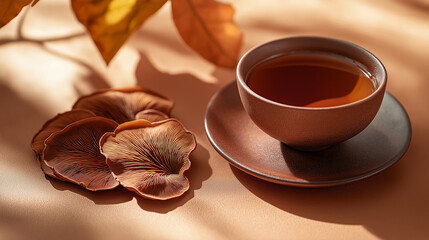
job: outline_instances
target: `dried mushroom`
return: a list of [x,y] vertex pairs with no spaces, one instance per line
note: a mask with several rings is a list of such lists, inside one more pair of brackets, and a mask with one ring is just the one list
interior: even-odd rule
[[73,109],[86,109],[93,112],[97,115],[111,119],[119,123],[123,123],[128,121],[135,120],[135,115],[139,112],[146,109],[154,109],[164,113],[168,116],[174,104],[171,100],[152,91],[138,87],[135,88],[102,90],[86,96],[82,97],[74,104]]
[[43,154],[44,160],[47,166],[53,169],[54,173],[63,179],[82,186],[89,190],[95,191],[100,190],[105,190],[114,188],[120,184],[115,179],[106,163],[106,158],[100,153],[99,142],[101,136],[107,132],[113,132],[118,124],[112,120],[101,117],[92,117],[75,122],[69,125],[62,130],[54,133],[45,141],[45,148]]
[[59,178],[53,174],[53,170],[46,166],[46,165],[42,159],[42,154],[45,147],[44,142],[52,133],[59,131],[63,129],[68,125],[74,122],[87,118],[96,116],[95,114],[89,111],[85,110],[74,110],[59,114],[47,121],[42,127],[35,135],[32,140],[31,146],[36,155],[38,162],[45,174],[55,178]]
[[148,109],[137,113],[135,117],[135,119],[141,119],[146,120],[150,122],[155,122],[164,120],[169,118],[167,115],[159,111],[152,109]]
[[116,179],[126,188],[135,192],[144,197],[163,200],[180,196],[189,189],[189,182],[184,173],[190,166],[189,154],[196,148],[196,140],[192,133],[185,130],[181,123],[174,119],[168,119],[168,120],[152,123],[145,120],[137,120],[119,125],[114,133],[107,133],[100,139],[100,146],[101,152],[107,157],[107,163]]

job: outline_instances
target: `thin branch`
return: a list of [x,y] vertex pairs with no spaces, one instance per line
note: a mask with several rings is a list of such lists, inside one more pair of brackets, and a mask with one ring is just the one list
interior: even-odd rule
[[30,7],[28,6],[24,8],[18,23],[17,32],[17,36],[18,40],[22,40],[26,38],[23,35],[23,26]]
[[21,41],[25,41],[37,43],[56,42],[54,41],[68,40],[77,37],[85,36],[87,34],[86,31],[80,32],[81,33],[76,33],[65,36],[54,37],[43,39],[35,39],[27,38],[25,35],[23,30],[25,21],[29,11],[30,7],[31,6],[26,6],[23,10],[17,26],[17,38],[15,39],[0,39],[0,45],[3,45],[14,41],[18,42]]

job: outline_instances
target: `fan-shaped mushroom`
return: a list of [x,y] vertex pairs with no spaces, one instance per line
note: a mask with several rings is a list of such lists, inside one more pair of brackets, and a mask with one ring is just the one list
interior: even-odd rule
[[47,121],[42,127],[35,135],[32,140],[31,145],[32,148],[35,153],[40,166],[45,174],[55,178],[58,178],[50,168],[46,166],[46,165],[42,159],[42,155],[44,147],[45,147],[44,142],[52,133],[59,131],[63,129],[68,125],[74,122],[87,118],[94,117],[95,114],[87,110],[74,110],[59,114]]
[[107,132],[113,132],[118,124],[112,120],[101,117],[92,117],[75,122],[66,126],[63,130],[53,133],[45,142],[45,148],[43,154],[44,160],[47,166],[53,169],[54,173],[59,176],[64,180],[80,185],[91,191],[112,189],[120,184],[115,179],[106,163],[106,158],[100,153],[99,142],[101,136]]
[[74,105],[72,109],[85,109],[89,110],[97,115],[111,119],[119,123],[135,120],[136,113],[146,109],[154,109],[169,115],[170,112],[174,104],[171,100],[150,90],[138,87],[125,89],[112,89],[99,91],[89,95],[81,97]]
[[185,130],[181,123],[174,119],[168,119],[168,120],[152,123],[145,120],[137,120],[119,125],[114,133],[107,133],[100,139],[100,146],[101,152],[107,157],[107,163],[116,179],[126,188],[135,192],[144,197],[163,200],[180,196],[189,189],[189,182],[184,173],[190,166],[189,154],[196,148],[196,142],[193,134]]

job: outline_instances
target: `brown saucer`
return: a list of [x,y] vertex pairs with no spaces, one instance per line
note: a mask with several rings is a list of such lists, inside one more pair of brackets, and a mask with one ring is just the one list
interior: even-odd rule
[[295,150],[267,135],[254,124],[243,108],[239,96],[236,83],[232,82],[214,95],[208,105],[205,118],[205,128],[209,139],[216,150],[234,166],[247,173],[262,179],[272,182],[287,185],[307,187],[322,187],[342,184],[360,180],[380,172],[396,163],[405,153],[410,143],[411,137],[411,125],[407,114],[399,102],[389,93],[385,94],[380,110],[371,124],[364,130],[353,138],[322,151],[316,152],[304,152]]

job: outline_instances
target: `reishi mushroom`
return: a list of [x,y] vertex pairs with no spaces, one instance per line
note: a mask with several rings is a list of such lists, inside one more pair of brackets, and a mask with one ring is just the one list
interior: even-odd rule
[[99,145],[99,141],[103,134],[114,131],[118,124],[112,120],[101,117],[93,117],[78,121],[68,125],[63,129],[52,134],[45,142],[45,148],[43,154],[43,159],[46,165],[52,169],[56,175],[61,177],[61,179],[80,185],[92,191],[112,189],[120,184],[115,179],[106,163],[106,158],[100,152]]
[[47,138],[53,133],[63,129],[68,125],[74,122],[87,118],[96,116],[95,114],[89,111],[80,109],[78,110],[74,110],[62,113],[57,115],[46,122],[42,127],[35,135],[32,140],[31,146],[36,155],[37,160],[44,173],[49,176],[56,178],[59,178],[54,173],[51,168],[47,167],[42,159],[43,157],[41,156],[45,147],[44,143]]
[[196,141],[194,135],[185,129],[179,121],[168,117],[174,104],[173,101],[148,89],[137,87],[132,88],[101,90],[89,95],[79,98],[73,106],[71,111],[59,114],[47,121],[32,139],[31,146],[44,173],[49,176],[65,181],[80,185],[89,190],[93,191],[113,189],[120,184],[146,198],[164,200],[180,196],[189,189],[189,181],[183,173],[191,167],[189,156],[196,147]]
[[152,123],[145,120],[136,120],[119,125],[113,133],[108,133],[104,134],[100,141],[100,149],[102,154],[106,156],[107,160],[107,164],[115,177],[119,181],[121,185],[132,191],[146,198],[164,200],[180,196],[189,189],[189,182],[184,173],[190,166],[189,154],[196,148],[196,141],[194,135],[186,130],[179,121],[172,119],[168,119],[163,121]]
[[105,117],[114,120],[120,124],[128,121],[135,120],[135,116],[137,113],[146,109],[155,109],[167,115],[169,115],[174,104],[173,101],[161,95],[150,90],[139,87],[133,87],[135,88],[119,89],[114,89],[102,90],[86,96],[81,97],[72,107],[74,109],[86,109],[94,113],[95,115]]

